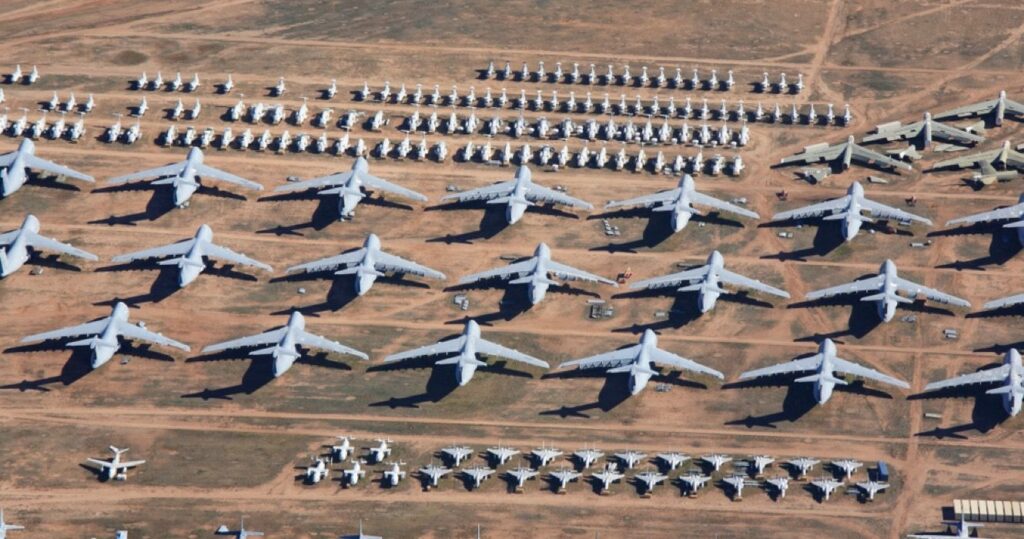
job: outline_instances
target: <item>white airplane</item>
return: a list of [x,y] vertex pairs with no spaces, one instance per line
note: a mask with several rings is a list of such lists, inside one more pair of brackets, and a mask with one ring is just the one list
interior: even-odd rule
[[367,361],[368,356],[364,353],[327,338],[310,333],[305,330],[305,321],[300,312],[294,310],[285,326],[258,334],[209,345],[203,348],[202,353],[213,353],[231,349],[261,347],[249,353],[250,357],[271,356],[274,360],[273,373],[276,378],[287,371],[302,355],[302,348],[316,348],[344,355],[351,355]]
[[34,215],[30,214],[25,217],[21,226],[17,229],[0,234],[0,278],[6,277],[21,268],[37,250],[48,250],[81,258],[92,261],[98,260],[97,256],[93,254],[39,234],[40,222]]
[[9,75],[9,79],[11,84],[16,84],[20,82],[23,77],[22,70],[19,63],[13,72]]
[[879,142],[890,142],[898,140],[908,140],[917,141],[919,150],[930,147],[934,139],[961,145],[971,145],[985,141],[985,138],[973,133],[935,121],[929,112],[925,112],[923,120],[906,125],[896,122],[877,126],[876,133],[866,136],[862,141],[866,143]]
[[346,487],[357,485],[360,478],[365,477],[366,471],[362,469],[363,460],[355,460],[353,463],[352,468],[343,470],[343,475],[344,483]]
[[474,481],[474,488],[479,490],[481,483],[496,471],[488,467],[479,466],[462,470],[463,473]]
[[801,457],[786,461],[786,464],[796,469],[799,477],[806,476],[811,469],[820,462],[819,460],[807,457]]
[[[1016,229],[1018,241],[1024,246],[1024,193],[1018,197],[1018,203],[1013,205],[1008,206],[985,212],[970,215],[963,217],[950,220],[946,224],[947,226],[990,222],[997,221],[1012,221],[1002,226],[1006,228]],[[986,309],[990,308],[986,305]]]
[[315,272],[333,270],[335,275],[354,275],[354,290],[359,297],[370,291],[377,278],[388,273],[410,274],[444,281],[447,277],[442,273],[414,262],[383,251],[380,240],[376,235],[371,233],[363,243],[363,247],[337,255],[290,267],[285,273],[304,272]]
[[1011,169],[1024,170],[1024,153],[1013,149],[1010,141],[1006,140],[999,148],[993,149],[938,162],[933,165],[931,170],[954,169],[960,169],[976,167],[982,170],[983,174],[990,175],[994,174],[998,177],[1000,171],[1006,172]]
[[946,119],[956,119],[970,117],[988,117],[994,126],[1001,126],[1006,114],[1018,119],[1024,116],[1024,104],[1008,99],[1006,91],[1002,89],[996,99],[981,102],[938,113],[934,117],[939,120]]
[[218,535],[228,535],[233,536],[237,539],[247,539],[250,537],[260,537],[264,536],[264,532],[248,530],[244,527],[244,516],[241,520],[240,525],[238,530],[230,530],[227,525],[222,524],[214,533]]
[[680,466],[691,457],[680,452],[668,452],[666,453],[660,453],[657,455],[658,459],[662,460],[667,466],[669,470],[674,470]]
[[594,473],[590,476],[601,482],[601,492],[607,492],[612,484],[619,481],[625,477],[625,475],[619,472],[613,467],[609,467],[599,472]]
[[481,337],[479,325],[471,319],[466,324],[462,335],[457,338],[387,356],[384,361],[390,363],[428,356],[452,356],[435,362],[436,365],[451,365],[455,367],[454,375],[459,386],[464,386],[469,382],[478,367],[488,365],[477,358],[477,354],[496,356],[538,367],[549,368],[548,363],[513,349],[505,347]]
[[549,475],[557,481],[557,491],[561,493],[565,491],[569,483],[576,481],[583,475],[575,470],[563,467],[555,471],[549,472]]
[[150,83],[150,89],[155,91],[160,89],[164,84],[164,80],[162,77],[162,72],[158,71],[157,75]]
[[363,530],[363,524],[360,520],[359,526],[359,530],[357,534],[353,534],[345,535],[338,538],[340,539],[382,539],[382,536],[371,535],[365,534]]
[[837,356],[835,345],[831,339],[826,339],[820,344],[818,353],[811,356],[768,367],[744,372],[739,376],[739,380],[813,371],[813,374],[796,378],[795,382],[814,383],[814,394],[818,404],[825,404],[830,398],[836,385],[848,385],[846,381],[835,376],[835,373],[846,374],[877,381],[905,389],[910,388],[909,384],[903,381]]
[[765,480],[765,484],[774,488],[777,494],[777,500],[784,499],[789,486],[789,478],[784,476],[770,478]]
[[235,86],[231,74],[228,74],[225,82],[221,84],[220,91],[224,94],[230,93]]
[[436,488],[440,478],[452,472],[452,470],[431,463],[427,466],[420,469],[419,472],[422,476],[428,480],[428,488]]
[[754,471],[754,476],[759,476],[763,475],[765,468],[775,462],[774,457],[763,455],[751,457],[750,463]]
[[687,487],[690,495],[692,496],[709,481],[711,480],[711,476],[706,476],[692,471],[691,473],[679,476],[679,480]]
[[117,480],[124,481],[127,477],[127,471],[131,468],[136,467],[146,462],[145,460],[125,461],[121,460],[122,455],[128,451],[128,448],[118,448],[114,446],[109,446],[110,451],[114,454],[110,460],[102,460],[91,458],[85,459],[89,462],[99,467],[101,472],[101,478],[105,480]]
[[177,91],[181,89],[183,85],[183,83],[180,72],[177,72],[175,77],[169,84],[169,89],[172,91]]
[[337,462],[345,461],[353,450],[350,438],[346,436],[336,436],[338,442],[330,447],[332,457]]
[[876,493],[882,490],[888,489],[890,486],[888,483],[872,481],[868,481],[866,482],[862,482],[856,483],[856,486],[862,490],[868,501],[873,501]]
[[829,501],[831,494],[844,484],[844,483],[831,478],[822,478],[817,480],[811,481],[811,485],[812,485],[819,489],[822,495],[822,501]]
[[520,466],[514,469],[506,471],[506,474],[516,480],[515,489],[520,492],[524,487],[526,481],[538,476],[540,472],[527,467]]
[[185,207],[193,194],[198,190],[201,185],[200,180],[218,180],[259,191],[263,189],[262,185],[204,164],[204,154],[200,148],[191,148],[185,160],[173,163],[160,167],[149,169],[110,179],[107,185],[121,185],[136,181],[147,181],[155,186],[170,185],[173,189],[173,204],[178,207]]
[[183,288],[194,281],[207,266],[206,259],[214,258],[223,260],[229,263],[255,267],[269,272],[273,271],[272,267],[228,248],[213,243],[213,231],[208,225],[202,224],[192,238],[163,246],[112,257],[114,263],[123,263],[152,258],[161,258],[158,264],[162,266],[177,266],[179,270],[179,287]]
[[623,465],[623,470],[627,470],[633,468],[647,456],[645,453],[632,450],[613,454]]
[[832,467],[843,472],[844,476],[844,480],[849,479],[856,470],[863,466],[862,462],[851,459],[838,459],[840,460],[835,460],[830,463]]
[[40,158],[35,155],[35,143],[28,139],[23,139],[19,145],[16,151],[0,155],[0,180],[2,180],[2,190],[0,196],[5,197],[10,196],[29,180],[28,169],[33,169],[51,173],[56,175],[88,182],[94,182],[94,177],[77,172],[71,169]]
[[559,368],[576,366],[580,369],[601,368],[610,374],[621,373],[629,373],[629,388],[631,395],[635,395],[644,389],[651,377],[661,373],[652,367],[656,363],[677,369],[689,371],[724,379],[724,375],[720,372],[688,359],[659,348],[657,335],[648,328],[643,334],[638,344],[585,358],[563,362]]
[[4,519],[3,509],[0,509],[0,539],[6,539],[6,535],[8,531],[15,531],[24,530],[25,528],[19,525],[7,523]]
[[668,476],[652,470],[639,473],[634,476],[634,480],[642,484],[643,486],[643,494],[648,495],[652,493],[656,485],[668,479]]
[[316,484],[328,476],[329,472],[327,465],[326,459],[320,458],[312,458],[311,463],[306,468],[304,479],[307,484]]
[[25,80],[26,84],[31,85],[38,81],[40,76],[37,68],[34,64],[31,71]]
[[531,455],[536,459],[539,468],[546,466],[559,456],[563,455],[562,451],[556,448],[543,445],[541,448],[536,448],[531,451]]
[[714,472],[719,471],[722,465],[733,460],[733,458],[729,456],[720,454],[712,454],[710,455],[705,455],[700,457],[700,461],[701,460],[711,465]]
[[[897,305],[914,303],[912,298],[922,295],[928,299],[942,303],[965,307],[971,307],[968,301],[916,283],[900,277],[895,263],[887,259],[881,266],[878,275],[849,283],[811,292],[806,295],[807,300],[815,300],[839,295],[872,292],[872,294],[860,298],[860,301],[872,301],[876,303],[879,317],[885,322],[891,321],[894,316]],[[901,291],[911,297],[904,297],[897,293]]]
[[544,243],[540,243],[536,248],[533,256],[502,267],[473,274],[464,277],[459,280],[459,284],[463,285],[495,279],[507,280],[509,285],[526,285],[531,304],[535,305],[544,299],[550,285],[559,284],[549,276],[553,276],[564,281],[572,281],[577,280],[607,284],[617,287],[616,282],[555,261],[551,259],[550,248]]
[[351,218],[361,200],[366,197],[374,191],[381,191],[424,203],[428,198],[419,193],[400,186],[373,175],[368,172],[369,165],[365,157],[359,156],[355,161],[350,171],[328,175],[308,180],[286,184],[275,188],[275,192],[281,193],[301,191],[314,188],[320,196],[336,195],[339,197],[338,210],[341,219]]
[[441,453],[450,458],[454,467],[458,467],[464,459],[472,455],[473,450],[471,448],[464,446],[450,446],[448,447],[442,448]]
[[489,205],[506,205],[505,217],[508,224],[514,224],[520,220],[528,207],[540,204],[556,204],[589,210],[594,207],[589,203],[537,184],[532,181],[532,174],[528,166],[520,165],[517,170],[513,179],[509,181],[504,181],[484,187],[444,196],[441,200],[454,200],[458,202],[485,201]]
[[1004,408],[1012,418],[1020,413],[1024,399],[1024,370],[1020,353],[1012,348],[1004,354],[1003,364],[997,367],[986,369],[940,381],[930,383],[925,386],[925,392],[973,384],[1000,384],[989,390],[985,394],[996,395],[1001,395]]
[[842,221],[841,233],[844,241],[850,241],[857,235],[863,223],[870,223],[875,221],[861,212],[869,212],[872,217],[902,221],[911,221],[929,225],[933,224],[930,220],[893,207],[876,202],[865,197],[863,188],[859,182],[855,181],[849,187],[845,196],[800,208],[779,213],[772,217],[772,221],[783,221],[803,219],[813,217],[823,217],[824,221]]
[[496,460],[499,465],[504,465],[512,457],[520,453],[520,451],[510,447],[500,446],[488,448],[487,453],[491,455]]
[[[946,521],[943,523],[953,528],[952,535],[948,534],[911,534],[907,535],[907,539],[948,539],[952,538],[961,539],[968,539],[972,537],[971,533],[974,528],[984,527],[984,525],[975,523],[968,522],[965,518],[961,517],[960,521]],[[978,536],[972,539],[991,539]]]
[[726,269],[724,259],[717,250],[710,254],[705,265],[693,269],[635,282],[630,285],[630,289],[653,289],[682,286],[678,288],[676,292],[697,292],[700,312],[705,313],[713,309],[720,295],[728,292],[720,286],[726,284],[747,288],[784,298],[790,297],[787,292],[741,275]]
[[742,492],[744,488],[748,484],[746,477],[739,475],[731,475],[724,478],[722,481],[730,487],[732,492],[732,500],[737,501],[742,499]]
[[200,87],[201,83],[199,78],[198,73],[194,73],[193,77],[185,86],[185,92],[194,92]]
[[369,447],[369,455],[373,463],[381,463],[386,457],[390,456],[392,449],[390,445],[391,439],[376,439],[379,445]]
[[119,337],[150,342],[159,345],[172,347],[187,352],[191,351],[189,346],[145,329],[143,324],[133,324],[128,321],[129,309],[123,302],[117,302],[109,316],[83,324],[28,336],[23,338],[20,342],[29,343],[51,340],[62,340],[69,337],[88,335],[88,338],[67,343],[65,347],[88,347],[92,349],[91,360],[91,367],[96,368],[108,362],[120,348]]
[[680,180],[676,188],[658,192],[654,194],[618,201],[612,201],[605,205],[605,209],[610,209],[627,206],[643,206],[649,208],[653,208],[652,212],[670,212],[672,230],[676,233],[685,227],[693,215],[702,215],[693,205],[702,205],[754,219],[760,218],[758,214],[730,203],[709,196],[696,191],[694,179],[687,173]]
[[834,145],[823,143],[805,147],[803,151],[795,155],[781,159],[779,164],[783,166],[794,164],[811,164],[821,162],[834,162],[840,170],[846,170],[854,163],[897,169],[912,170],[911,165],[868,149],[856,143],[854,135],[850,135],[846,142]]
[[392,487],[397,487],[401,481],[405,478],[407,473],[401,469],[401,465],[405,462],[394,462],[396,463],[391,463],[389,469],[383,471],[383,475],[382,480]]
[[579,461],[581,465],[581,469],[585,469],[589,468],[600,458],[605,454],[594,446],[590,448],[586,448],[575,452],[573,454]]

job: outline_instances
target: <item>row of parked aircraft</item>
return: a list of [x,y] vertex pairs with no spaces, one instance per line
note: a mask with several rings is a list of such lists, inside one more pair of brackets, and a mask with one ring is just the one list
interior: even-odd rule
[[[717,69],[711,69],[708,79],[701,78],[698,68],[693,68],[692,77],[684,80],[681,68],[675,67],[675,74],[671,79],[667,76],[665,66],[660,66],[656,75],[652,76],[648,73],[648,66],[642,66],[640,73],[634,76],[631,72],[629,64],[623,64],[621,73],[616,74],[614,64],[607,64],[607,71],[599,76],[595,63],[590,63],[587,73],[581,72],[579,62],[573,62],[571,71],[563,71],[562,62],[556,62],[554,71],[546,71],[544,61],[539,61],[535,71],[530,70],[528,65],[525,61],[520,70],[514,73],[510,62],[506,62],[503,69],[497,71],[492,60],[485,69],[479,72],[482,79],[495,79],[508,81],[568,83],[616,85],[646,87],[669,87],[679,89],[702,90],[731,90],[736,85],[732,70],[728,70],[725,79],[719,79]],[[802,88],[802,74],[798,81]],[[784,85],[785,78],[783,74],[782,80]]]

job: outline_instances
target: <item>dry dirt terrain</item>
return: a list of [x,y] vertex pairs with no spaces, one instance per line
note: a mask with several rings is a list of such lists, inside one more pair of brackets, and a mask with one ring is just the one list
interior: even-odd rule
[[[1001,90],[1024,101],[1024,7],[1013,1],[590,1],[567,4],[538,0],[495,3],[389,1],[353,2],[229,0],[222,2],[7,2],[0,14],[0,49],[6,65],[39,66],[37,85],[3,84],[8,119],[36,120],[53,93],[97,101],[82,142],[38,140],[37,154],[93,175],[98,184],[36,180],[0,203],[0,232],[18,227],[27,212],[40,217],[43,233],[96,253],[100,262],[42,256],[0,283],[0,505],[24,538],[106,537],[123,528],[134,538],[211,537],[218,524],[245,521],[270,537],[327,538],[358,529],[387,537],[474,537],[479,523],[483,537],[892,537],[940,529],[954,498],[1021,499],[1024,495],[1022,418],[1005,419],[999,400],[977,391],[922,396],[926,383],[994,364],[1022,339],[1020,311],[978,314],[978,305],[1019,292],[1024,261],[1014,235],[996,226],[960,229],[943,226],[949,219],[1016,202],[1021,180],[973,190],[958,172],[922,173],[934,161],[955,155],[926,153],[910,173],[890,174],[856,166],[815,186],[795,178],[795,169],[770,166],[807,145],[865,135],[876,125],[992,98]],[[353,221],[338,222],[332,197],[269,195],[290,176],[309,178],[350,168],[353,156],[207,149],[207,163],[263,184],[260,195],[229,186],[195,195],[187,209],[172,209],[163,189],[105,187],[108,178],[182,159],[186,150],[157,145],[175,101],[203,100],[203,114],[177,126],[204,129],[341,136],[342,129],[226,122],[225,111],[239,100],[311,108],[384,113],[392,121],[380,132],[353,128],[352,139],[401,141],[400,123],[418,107],[354,99],[365,81],[375,91],[383,86],[466,91],[551,92],[684,100],[772,105],[850,104],[855,120],[846,126],[751,124],[751,144],[704,154],[741,155],[748,168],[738,177],[698,175],[698,188],[724,199],[744,198],[762,223],[711,213],[673,235],[645,212],[602,213],[603,202],[671,188],[678,177],[571,167],[554,172],[534,165],[534,180],[596,204],[593,212],[531,211],[514,226],[501,227],[502,212],[437,203],[451,184],[465,190],[512,177],[513,169],[477,163],[371,159],[372,173],[428,195],[426,205],[388,197],[363,201]],[[499,442],[526,451],[545,443],[569,452],[593,444],[604,450],[776,456],[888,462],[893,486],[870,503],[842,490],[822,503],[800,482],[779,502],[753,487],[736,503],[715,483],[691,499],[675,484],[660,485],[650,498],[640,497],[631,483],[616,484],[608,497],[582,482],[556,496],[543,476],[514,496],[497,476],[473,492],[455,478],[426,493],[412,475],[397,488],[382,488],[380,464],[357,487],[341,488],[336,464],[329,484],[302,485],[298,468],[338,435],[352,436],[361,455],[375,438],[389,438],[410,471],[430,462],[440,448],[458,442],[481,452]],[[384,356],[457,334],[468,317],[480,321],[484,336],[553,364],[634,343],[645,328],[657,331],[662,347],[722,371],[727,382],[669,372],[631,398],[621,377],[563,375],[499,362],[480,370],[466,387],[452,387],[452,371],[425,363],[383,368]],[[460,276],[505,264],[508,255],[527,256],[543,240],[559,260],[611,278],[630,270],[635,281],[700,263],[716,248],[731,268],[789,291],[791,301],[742,294],[724,297],[712,313],[697,315],[693,295],[638,294],[602,285],[573,285],[524,310],[518,292],[497,287],[450,290]],[[639,67],[733,72],[738,84],[730,92],[480,80],[487,62],[538,65]],[[843,356],[910,382],[910,391],[854,382],[818,408],[804,383],[734,384],[741,372],[811,353],[823,337],[835,339]],[[22,346],[20,337],[105,316],[117,299],[131,305],[133,319],[192,346],[192,354],[134,345],[91,372],[87,354],[53,345]],[[878,227],[838,246],[834,226],[763,227],[773,213],[842,195],[852,180],[861,180],[872,198],[931,218],[935,227]],[[914,303],[885,325],[857,301],[803,302],[805,293],[870,274],[888,257],[910,278],[971,300],[974,310]],[[367,352],[370,361],[314,354],[273,380],[263,359],[199,353],[204,345],[281,326],[294,308],[305,314],[309,330]],[[285,267],[358,247],[372,231],[387,250],[443,271],[449,280],[381,279],[366,296],[353,297],[351,281],[326,275],[286,279]],[[272,273],[218,264],[182,291],[160,265],[110,263],[115,255],[188,238],[205,222],[219,242],[274,266]],[[124,482],[103,482],[80,464],[114,444],[147,461]],[[203,79],[196,94],[135,91],[131,85],[141,72]],[[120,113],[125,127],[144,94],[151,110],[139,121],[144,138],[132,146],[99,140]],[[757,94],[754,87],[764,73],[802,75],[807,87],[798,95]],[[1022,123],[1007,119],[978,149],[1021,140]],[[451,153],[485,136],[441,133],[411,137],[445,142]],[[588,320],[587,300],[608,299],[615,316]],[[607,117],[526,110],[527,121]],[[985,527],[987,537],[1021,536],[1022,524]],[[493,143],[539,147],[542,141],[498,135]],[[480,118],[516,119],[519,110],[477,110]],[[682,145],[645,150],[690,156],[698,149]],[[230,72],[237,87],[227,96],[213,90]],[[288,82],[284,97],[267,95],[280,76]],[[20,140],[2,134],[0,152],[12,151]],[[339,90],[331,101],[320,97],[332,78]],[[472,301],[468,312],[452,304],[458,292]],[[622,236],[605,236],[603,218],[620,228]],[[586,143],[574,137],[564,142],[574,153]],[[957,341],[942,338],[947,327],[960,332]],[[888,179],[886,184],[865,183],[868,174]]]

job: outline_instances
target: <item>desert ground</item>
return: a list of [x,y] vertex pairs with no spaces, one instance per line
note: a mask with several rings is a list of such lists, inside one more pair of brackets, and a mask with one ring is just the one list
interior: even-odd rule
[[[995,226],[946,227],[947,220],[1017,202],[1021,179],[974,190],[963,172],[924,172],[933,162],[960,154],[925,152],[912,171],[896,174],[855,166],[812,186],[775,162],[807,145],[862,136],[879,124],[993,98],[1000,90],[1024,100],[1024,8],[1016,2],[980,1],[576,2],[349,2],[228,0],[224,2],[7,2],[0,16],[4,65],[38,66],[41,78],[35,85],[3,84],[8,119],[36,120],[52,95],[96,98],[80,143],[39,139],[36,154],[97,177],[96,185],[39,178],[0,202],[0,231],[17,228],[27,212],[40,217],[42,233],[98,254],[98,263],[43,255],[0,283],[0,504],[8,521],[28,527],[16,537],[109,537],[122,528],[133,538],[212,537],[217,526],[240,521],[273,537],[332,537],[358,529],[386,537],[475,537],[543,537],[892,537],[941,530],[954,498],[1021,499],[1024,495],[1022,418],[1006,418],[998,398],[973,390],[923,395],[926,383],[996,364],[1008,348],[1020,345],[1021,311],[979,313],[984,302],[1024,291],[1017,280],[1024,266],[1015,234]],[[698,175],[698,189],[726,200],[743,198],[760,221],[710,213],[673,235],[646,211],[603,212],[604,202],[675,187],[678,177],[647,172],[534,167],[534,180],[595,204],[594,212],[531,209],[515,226],[501,226],[501,209],[438,203],[451,185],[464,190],[511,178],[514,169],[475,162],[369,159],[372,173],[429,196],[425,205],[387,196],[365,199],[351,222],[335,219],[336,198],[272,195],[289,177],[308,178],[350,169],[353,156],[206,149],[207,163],[264,185],[261,194],[223,185],[196,193],[187,209],[173,208],[164,189],[104,186],[107,178],[184,159],[185,149],[156,143],[167,126],[300,133],[337,139],[342,129],[229,122],[223,114],[239,100],[336,111],[384,112],[391,122],[377,133],[356,126],[351,139],[400,141],[403,118],[430,108],[355,99],[365,81],[375,91],[385,84],[499,92],[619,96],[735,103],[851,107],[855,120],[845,127],[752,123],[750,145],[703,152],[742,156],[747,167],[739,177]],[[473,466],[488,447],[628,450],[750,456],[846,458],[890,464],[892,487],[868,503],[843,489],[823,502],[801,481],[779,502],[754,487],[735,503],[716,481],[691,499],[675,483],[660,485],[648,499],[624,481],[602,497],[584,480],[557,496],[543,474],[518,495],[498,476],[473,491],[451,475],[427,493],[413,473],[397,488],[381,487],[382,465],[370,465],[366,483],[343,489],[337,463],[327,484],[304,485],[300,468],[341,434],[351,436],[360,456],[379,437],[394,441],[393,457],[413,472],[454,442],[474,448]],[[528,368],[491,359],[465,387],[454,387],[452,371],[426,362],[384,367],[383,356],[457,335],[468,318],[480,321],[484,337],[557,364],[634,343],[645,329],[656,330],[663,348],[723,371],[726,381],[667,370],[639,395],[629,396],[623,376]],[[497,286],[454,288],[457,278],[527,256],[543,240],[558,260],[610,278],[630,270],[637,281],[701,263],[716,248],[732,269],[789,291],[791,300],[741,293],[723,297],[711,313],[698,315],[694,295],[635,293],[624,287],[570,283],[527,310],[517,289]],[[490,61],[501,67],[609,64],[703,73],[733,71],[737,85],[729,92],[480,80]],[[836,341],[841,355],[911,383],[908,391],[856,381],[817,407],[806,383],[734,383],[741,372],[810,354],[825,336]],[[92,372],[87,350],[19,343],[23,336],[103,317],[120,300],[148,327],[192,346],[191,354],[132,344]],[[313,352],[275,380],[266,361],[237,354],[201,354],[204,345],[280,327],[295,308],[306,315],[307,329],[368,353],[370,361]],[[841,195],[857,179],[873,199],[928,217],[934,227],[880,223],[843,245],[834,225],[764,226],[772,214]],[[805,293],[873,273],[890,258],[906,277],[969,299],[971,310],[917,301],[879,325],[872,307],[854,299],[807,303]],[[443,271],[446,283],[411,277],[381,279],[365,297],[354,296],[351,281],[325,273],[285,277],[286,267],[358,247],[369,232],[380,236],[385,250]],[[202,223],[213,227],[216,241],[274,266],[273,273],[217,264],[180,291],[173,271],[155,264],[114,264],[112,256],[189,238]],[[102,482],[82,464],[113,444],[148,462],[122,482]],[[136,91],[131,84],[143,72],[203,80],[197,93]],[[125,128],[143,95],[151,109],[139,122],[144,137],[132,146],[100,140],[119,114]],[[480,119],[585,120],[607,115],[506,109],[477,109]],[[800,95],[760,94],[754,88],[764,72],[804,77]],[[988,129],[979,150],[1022,139],[1020,121]],[[171,121],[165,114],[179,100],[204,104],[199,119]],[[412,135],[446,143],[451,154],[484,135]],[[613,317],[591,321],[586,302],[599,296],[616,308]],[[992,524],[986,536],[1015,537],[1023,525]],[[541,147],[541,140],[497,135],[493,143]],[[698,148],[680,145],[644,149],[691,157]],[[571,151],[602,146],[574,137],[564,142]],[[213,90],[230,72],[236,87],[226,96]],[[267,95],[280,76],[288,83],[283,97]],[[13,151],[20,140],[2,134],[0,152]],[[621,228],[621,236],[605,236],[602,218]],[[333,78],[339,87],[333,100],[320,95]],[[455,294],[468,295],[469,311],[453,305]],[[777,462],[766,475],[785,474]]]

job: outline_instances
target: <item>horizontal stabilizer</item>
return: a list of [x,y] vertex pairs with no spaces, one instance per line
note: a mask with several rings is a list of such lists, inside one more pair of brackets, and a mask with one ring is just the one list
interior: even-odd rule
[[366,195],[359,189],[353,189],[344,186],[322,190],[317,193],[319,195],[331,195],[352,196],[356,196],[360,198],[365,198]]
[[183,267],[188,266],[201,268],[206,266],[201,262],[197,262],[185,257],[180,257],[159,261],[157,265],[168,266],[174,266]]
[[894,294],[886,294],[885,292],[871,295],[860,298],[860,301],[894,301],[898,303],[908,304],[913,303],[912,299],[907,298]]
[[826,373],[819,373],[811,375],[797,378],[796,377],[795,382],[809,383],[815,383],[830,382],[839,385],[847,385],[848,382]]
[[1015,391],[1015,385],[1006,385],[1000,387],[994,388],[986,391],[986,394],[995,395],[1009,394],[1016,393],[1023,390],[1019,390]]

